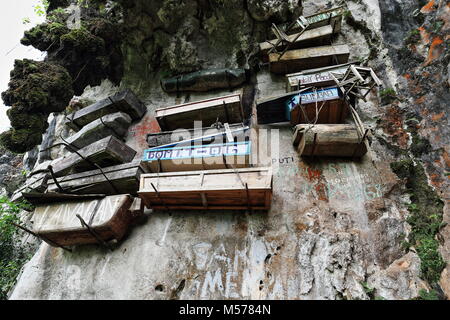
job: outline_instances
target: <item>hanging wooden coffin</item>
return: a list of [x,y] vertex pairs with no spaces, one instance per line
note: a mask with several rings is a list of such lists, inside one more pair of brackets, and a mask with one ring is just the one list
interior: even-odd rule
[[[333,33],[333,29],[330,24],[319,28],[307,30],[293,43],[292,42],[289,48],[290,50],[324,45],[329,44],[331,40]],[[261,57],[262,57],[264,62],[268,62],[268,53],[273,47],[277,43],[277,39],[273,39],[259,44]],[[293,34],[288,36],[292,41],[299,35],[297,34]],[[278,46],[279,51],[285,48],[282,46]]]
[[125,163],[132,161],[137,152],[120,140],[113,136],[108,137],[100,140],[79,150],[78,153],[71,153],[57,161],[53,165],[53,170],[56,176],[60,177],[67,174],[81,172],[98,168],[93,163],[97,164],[101,167],[105,167]]
[[336,157],[362,157],[367,153],[368,149],[367,142],[364,136],[359,133],[354,125],[340,124],[328,124],[306,125],[302,124],[295,127],[293,142],[301,156],[313,156]]
[[146,107],[131,90],[128,89],[120,92],[112,96],[97,102],[67,116],[66,124],[74,130],[77,131],[84,126],[105,115],[121,111],[127,114],[135,121],[142,118],[146,111]]
[[238,168],[250,166],[251,145],[251,141],[243,141],[243,142],[215,144],[201,145],[197,145],[161,147],[145,150],[143,160],[146,164],[150,172],[163,172],[186,171],[217,169]]
[[139,188],[139,179],[141,174],[146,172],[146,170],[142,165],[140,160],[129,163],[110,167],[102,168],[102,171],[98,170],[94,170],[62,177],[57,179],[58,183],[62,190],[58,186],[51,178],[48,185],[48,192],[69,192],[79,194],[105,194],[110,195],[123,193],[136,194]]
[[156,133],[151,133],[147,135],[147,141],[150,148],[161,146],[167,146],[171,145],[176,146],[190,145],[199,144],[204,145],[214,143],[223,143],[227,142],[248,140],[250,132],[250,128],[242,124],[225,124],[225,126],[220,128],[211,127],[207,127],[192,129],[179,130]]
[[[300,123],[305,123],[315,122],[317,113],[317,123],[340,123],[348,116],[349,112],[346,103],[341,99],[339,90],[333,87],[321,89],[316,92],[305,89],[274,97],[263,99],[257,101],[257,112],[258,124],[269,124],[289,122],[294,125]],[[299,102],[301,96],[301,105]],[[300,108],[300,105],[303,109],[303,112]]]
[[167,210],[206,210],[210,209],[229,210],[244,210],[248,209],[263,210],[269,210],[271,205],[272,191],[272,168],[246,168],[244,169],[232,169],[153,174],[142,174],[139,194],[148,208]]
[[298,73],[286,74],[287,86],[287,92],[299,90],[304,87],[311,87],[309,86],[319,87],[334,86],[336,84],[331,75],[331,72],[339,79],[343,77],[347,71],[350,65],[350,63],[346,64],[314,69],[306,70]]
[[189,129],[194,128],[194,121],[202,121],[202,126],[205,127],[213,124],[217,121],[224,123],[242,123],[244,120],[240,94],[235,94],[227,96],[200,101],[183,104],[162,108],[156,110],[156,118],[162,131],[171,131],[182,128],[185,129]]
[[[136,205],[133,206],[134,198],[129,195],[116,195],[97,199],[88,199],[80,201],[75,201],[38,205],[35,210],[33,217],[33,232],[35,233],[52,246],[67,246],[100,243],[102,241],[106,242],[114,239],[120,241],[129,230],[133,221],[137,216]],[[82,219],[89,227],[89,228],[82,224]]]
[[342,97],[340,91],[335,86],[314,91],[309,91],[298,94],[288,100],[286,109],[288,112],[288,116],[292,125],[304,123],[331,124],[334,123],[343,123],[349,114],[348,105]]
[[285,74],[297,72],[308,69],[347,63],[350,55],[349,47],[346,45],[334,45],[330,46],[323,46],[303,49],[289,50],[279,59],[280,53],[269,53],[270,71],[277,74]]

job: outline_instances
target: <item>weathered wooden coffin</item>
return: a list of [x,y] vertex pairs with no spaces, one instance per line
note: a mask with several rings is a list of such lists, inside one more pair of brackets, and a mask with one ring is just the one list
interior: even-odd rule
[[127,89],[105,99],[99,101],[67,116],[66,124],[74,130],[77,131],[82,127],[103,116],[120,111],[127,114],[135,121],[142,118],[146,111],[146,107],[131,90]]
[[[340,123],[345,120],[349,113],[347,104],[343,101],[337,88],[326,88],[318,90],[316,94],[309,89],[305,89],[257,101],[257,114],[258,124],[269,124],[289,122],[294,125],[300,123],[307,123],[314,122],[316,118],[316,101],[318,113],[317,123]],[[301,106],[308,117],[306,119],[299,106]],[[300,95],[302,103],[299,103],[300,99]]]
[[202,121],[202,126],[209,126],[215,123],[218,118],[221,123],[242,123],[244,119],[240,93],[201,101],[200,101],[183,104],[162,108],[156,110],[156,118],[162,131],[169,131],[181,128],[186,129],[194,128],[194,121]]
[[[333,33],[333,29],[331,25],[327,25],[314,29],[306,30],[295,42],[290,44],[289,50],[325,45],[330,43]],[[264,62],[268,62],[268,53],[273,47],[277,42],[277,39],[273,39],[259,44],[260,48],[260,53],[262,58]],[[293,41],[298,35],[298,33],[287,36]],[[277,49],[279,51],[285,48],[280,44]]]
[[142,174],[139,194],[148,208],[167,210],[203,210],[214,209],[237,210],[253,209],[258,210],[270,210],[272,195],[272,168],[246,168],[244,169],[232,169],[153,174]]
[[[337,33],[341,31],[342,22],[342,18],[345,11],[345,9],[342,5],[341,7],[337,7],[325,10],[305,17],[309,24],[308,29],[312,29],[321,27],[327,25],[331,25],[334,29],[333,33]],[[299,30],[299,27],[294,27],[291,31],[295,32]],[[281,25],[284,29],[287,25],[287,24]]]
[[56,176],[60,177],[70,173],[77,173],[89,170],[93,170],[98,168],[91,163],[95,163],[101,167],[106,167],[126,163],[132,161],[137,152],[120,140],[111,135],[109,137],[105,138],[79,150],[78,153],[90,161],[85,160],[76,153],[72,153],[65,156],[55,163],[53,165],[53,170]]
[[86,125],[79,131],[67,139],[66,141],[77,148],[82,148],[91,144],[99,140],[112,135],[118,138],[123,138],[128,131],[128,129],[132,122],[131,118],[128,114],[121,112],[118,112],[106,115]]
[[[103,174],[99,169],[81,173],[70,175],[57,179],[64,192],[70,192],[78,194],[103,194],[112,195],[122,193],[136,194],[139,188],[139,181],[141,174],[146,172],[146,170],[142,165],[140,160],[129,163],[105,168],[102,168]],[[60,191],[58,187],[53,180],[49,180],[48,192],[56,192]]]
[[[74,201],[41,205],[36,207],[33,218],[34,222],[33,231],[45,241],[54,246],[68,246],[99,243],[97,237],[106,242],[114,239],[120,241],[129,230],[131,225],[137,214],[136,205],[133,206],[134,198],[129,195],[116,195],[94,200]],[[80,215],[83,220],[89,225],[93,233],[83,226],[77,215]]]
[[30,192],[41,193],[45,192],[47,188],[47,182],[51,174],[47,173],[39,173],[28,178],[25,185],[16,190],[11,197],[11,201],[15,202],[16,201],[20,201],[24,199],[24,193]]
[[279,53],[269,53],[270,71],[277,74],[285,74],[302,71],[308,69],[347,63],[350,55],[349,47],[346,45],[334,45],[330,46],[323,46],[311,48],[292,50],[287,51],[279,60]]
[[362,137],[358,132],[354,125],[340,124],[318,124],[316,125],[297,125],[294,132],[293,143],[297,149],[301,156],[345,157],[362,157],[368,152],[367,140]]
[[304,87],[312,86],[317,87],[323,87],[336,85],[336,84],[331,75],[331,72],[339,79],[343,77],[347,71],[350,65],[350,63],[345,64],[314,69],[306,70],[301,72],[289,74],[286,75],[287,85],[287,92],[297,91]]
[[[151,133],[147,135],[147,141],[150,148],[161,146],[170,145],[178,146],[185,145],[192,145],[195,143],[204,145],[212,143],[225,142],[228,136],[226,128],[204,127],[203,128],[193,129],[186,129],[179,131],[168,131],[157,133]],[[249,127],[242,124],[231,124],[229,127],[231,136],[238,141],[244,141],[249,135]]]
[[313,123],[324,124],[343,123],[349,114],[349,109],[347,104],[341,96],[341,92],[335,86],[314,91],[310,91],[304,92],[300,95],[296,95],[288,101],[287,106],[288,114],[291,124],[294,125],[304,123]]
[[246,74],[244,69],[208,69],[187,74],[179,75],[172,78],[161,80],[161,86],[164,91],[170,93],[191,91],[202,92],[217,89],[229,89],[237,87],[243,84],[246,80]]
[[164,172],[187,171],[205,170],[214,169],[226,169],[232,167],[241,168],[250,166],[251,145],[251,141],[243,141],[243,142],[215,144],[201,145],[196,145],[160,147],[149,149],[144,151],[143,160],[150,172]]

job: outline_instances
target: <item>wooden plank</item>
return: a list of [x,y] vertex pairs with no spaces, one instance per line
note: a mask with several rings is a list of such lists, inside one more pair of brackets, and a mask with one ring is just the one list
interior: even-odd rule
[[[120,193],[125,193],[136,194],[139,188],[139,179],[141,174],[147,171],[142,165],[140,160],[126,164],[104,168],[102,169],[106,177],[106,178],[99,169],[86,172],[66,176],[57,180],[62,188],[68,192],[72,192],[78,194],[86,194],[103,193],[109,195]],[[53,181],[49,181],[48,192],[55,192],[59,189]],[[113,183],[114,187],[108,182],[108,180]]]
[[[325,45],[330,43],[333,33],[333,29],[330,25],[326,25],[315,29],[311,29],[306,31],[294,42],[290,46],[290,50]],[[268,53],[273,47],[277,43],[277,39],[273,39],[259,44],[261,56],[264,62],[268,62]],[[292,42],[298,35],[296,32],[295,34],[289,35],[288,37]],[[286,47],[279,45],[277,49],[279,51],[283,50]]]
[[[309,24],[308,29],[318,28],[326,25],[330,25],[334,28],[334,33],[338,33],[341,31],[342,21],[342,17],[345,11],[345,7],[341,6],[322,11],[305,17]],[[295,32],[299,30],[298,28],[294,28],[291,32]]]
[[242,142],[201,145],[193,145],[160,147],[144,150],[143,160],[150,172],[194,171],[198,170],[217,169],[227,169],[230,165],[237,168],[247,167],[250,165],[251,145],[251,141],[240,141]]
[[68,194],[52,192],[47,193],[24,193],[23,196],[27,201],[34,205],[48,204],[51,203],[67,201],[79,201],[89,199],[93,199],[104,198],[106,194],[94,194],[82,195]]
[[279,74],[284,74],[296,72],[312,68],[317,68],[332,65],[348,63],[350,53],[348,45],[333,45],[331,46],[323,46],[312,48],[292,50],[287,51],[279,60],[279,53],[272,53],[269,55],[270,69],[271,72]]
[[[272,183],[272,168],[247,168],[245,169],[232,169],[166,173],[158,174],[145,174],[141,176],[140,190],[138,194],[143,200],[147,207],[155,209],[192,210],[219,209],[244,210],[249,207],[258,210],[270,210]],[[204,205],[204,196],[207,200],[207,206]],[[249,200],[247,196],[246,183],[248,187]]]
[[[191,145],[195,143],[202,144],[207,144],[221,142],[226,134],[225,128],[218,129],[213,127],[202,127],[204,128],[188,129],[162,132],[158,133],[151,133],[147,135],[147,141],[150,148],[161,146],[168,146],[172,145],[174,146]],[[249,134],[249,127],[242,124],[232,124],[229,125],[231,133],[238,141],[243,141]]]
[[194,128],[194,121],[202,121],[202,126],[209,126],[215,123],[218,118],[221,123],[240,123],[244,121],[240,93],[226,96],[210,99],[162,108],[156,110],[156,118],[160,126],[163,131],[171,131],[180,128],[185,128],[187,129]]
[[136,211],[132,214],[129,210],[135,200],[129,195],[117,195],[94,200],[90,199],[79,201],[73,201],[56,203],[37,206],[33,216],[33,232],[42,237],[51,241],[50,245],[56,244],[64,246],[91,244],[98,242],[97,238],[86,228],[82,226],[76,215],[80,215],[85,222],[89,224],[91,228],[99,238],[105,242],[114,239],[120,241],[129,230],[131,224]]
[[304,87],[310,86],[319,87],[333,86],[337,85],[331,76],[330,72],[341,75],[338,79],[342,78],[348,70],[350,63],[339,65],[322,68],[306,70],[301,72],[289,74],[286,75],[287,87],[287,92],[296,91]]
[[137,152],[125,144],[125,143],[113,136],[109,136],[79,150],[78,153],[89,161],[85,160],[76,153],[72,153],[65,156],[53,164],[53,170],[56,176],[60,177],[67,174],[81,172],[96,169],[91,162],[95,163],[101,167],[106,167],[129,162],[133,159]]
[[105,99],[99,101],[80,110],[70,114],[67,117],[66,125],[77,131],[82,127],[95,120],[105,115],[121,111],[127,114],[135,121],[142,118],[146,111],[146,107],[130,89],[127,89]]
[[[317,110],[319,110],[317,123],[340,123],[344,121],[349,114],[348,106],[341,98],[338,90],[334,87],[329,87],[320,89],[315,93],[309,89],[305,89],[265,99],[261,99],[257,101],[257,114],[258,124],[269,124],[289,122],[294,125],[300,123],[308,123],[316,119],[316,100],[317,102]],[[305,117],[298,103],[300,95],[302,99],[302,107],[306,114],[307,118]]]
[[[362,140],[362,138],[354,125],[342,124],[318,124],[313,126],[309,125],[297,125],[295,129],[293,141],[294,145],[302,156],[309,156],[340,157],[362,157],[367,153],[368,149],[367,139]],[[316,140],[314,140],[315,134],[316,136]]]

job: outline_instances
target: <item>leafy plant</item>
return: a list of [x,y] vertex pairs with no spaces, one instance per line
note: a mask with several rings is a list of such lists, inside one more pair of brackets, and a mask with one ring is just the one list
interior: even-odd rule
[[14,285],[17,277],[22,267],[30,257],[30,253],[29,246],[21,244],[18,240],[19,232],[18,228],[13,224],[20,224],[19,213],[23,210],[29,210],[32,206],[26,202],[18,203],[14,203],[5,197],[0,197],[0,300],[3,300],[7,298],[7,294]]

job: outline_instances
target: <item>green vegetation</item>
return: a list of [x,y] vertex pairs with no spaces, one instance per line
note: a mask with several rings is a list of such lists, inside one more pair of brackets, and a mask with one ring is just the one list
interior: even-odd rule
[[380,90],[381,103],[384,105],[385,104],[389,104],[396,100],[397,99],[397,95],[396,91],[392,88],[388,88]]
[[418,29],[412,29],[409,34],[405,40],[405,44],[408,45],[414,44],[418,42],[419,42],[420,38],[421,38],[420,33]]
[[32,207],[26,203],[13,203],[4,197],[0,197],[0,300],[6,299],[9,291],[14,285],[17,277],[22,267],[31,257],[31,247],[20,243],[19,234],[19,229],[12,224],[20,224],[20,220],[18,215],[20,211],[26,209],[28,210]]
[[431,284],[439,282],[440,275],[445,266],[445,264],[438,250],[439,244],[435,237],[442,226],[443,207],[444,205],[442,201],[428,184],[428,180],[423,167],[419,164],[415,164],[412,159],[407,159],[396,162],[390,164],[392,169],[400,178],[406,179],[406,184],[407,190],[410,196],[411,203],[408,208],[410,214],[407,221],[411,227],[408,242],[404,244],[408,247],[414,246],[421,260],[421,267],[422,277]]
[[420,300],[440,300],[439,297],[439,296],[435,290],[425,291],[427,290],[421,289],[419,292]]

